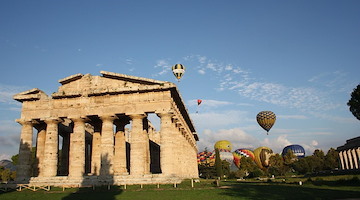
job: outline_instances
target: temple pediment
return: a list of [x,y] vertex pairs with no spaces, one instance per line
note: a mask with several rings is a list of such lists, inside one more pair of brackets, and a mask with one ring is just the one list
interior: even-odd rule
[[13,96],[13,100],[14,99],[20,102],[29,101],[31,101],[43,99],[48,99],[48,97],[45,92],[37,88],[33,88],[33,89],[28,90],[17,94]]
[[89,74],[84,75],[82,74],[76,74],[65,78],[58,81],[63,85],[59,87],[58,91],[52,94],[52,98],[67,98],[85,96],[95,96],[109,94],[115,94],[136,92],[167,89],[176,87],[173,83],[145,78],[138,77],[105,71],[101,71],[102,76],[93,76]]

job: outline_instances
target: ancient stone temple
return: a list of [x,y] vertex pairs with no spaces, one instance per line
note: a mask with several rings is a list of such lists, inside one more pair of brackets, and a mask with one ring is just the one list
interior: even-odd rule
[[[15,120],[22,125],[17,175],[17,182],[38,185],[78,186],[93,184],[112,184],[116,185],[129,184],[150,184],[179,182],[185,178],[198,178],[197,159],[197,149],[196,142],[198,138],[193,124],[175,84],[166,82],[109,72],[101,71],[102,76],[98,76],[78,74],[59,80],[60,86],[57,91],[49,96],[42,91],[36,88],[15,95],[14,99],[22,103],[21,119]],[[159,119],[159,130],[155,129],[148,117],[151,114]],[[34,159],[31,152],[36,150]]]
[[349,170],[360,169],[360,137],[357,137],[347,140],[345,145],[336,148],[339,153],[339,155],[341,167],[342,170]]

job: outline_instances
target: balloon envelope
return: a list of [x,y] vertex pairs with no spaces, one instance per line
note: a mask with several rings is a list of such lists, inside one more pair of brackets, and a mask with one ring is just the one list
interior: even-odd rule
[[221,149],[231,151],[232,147],[232,145],[229,141],[225,140],[219,140],[221,141],[217,141],[214,146],[214,149],[219,149],[219,151],[223,150]]
[[245,157],[249,157],[253,159],[254,161],[255,159],[254,153],[250,150],[244,149],[238,149],[234,151],[233,154],[234,159],[233,160],[234,164],[239,168],[240,168],[240,162],[241,158]]
[[199,100],[198,98],[197,103],[199,106],[202,102],[202,100],[200,99]]
[[258,123],[262,128],[268,132],[269,132],[270,128],[271,129],[274,124],[276,120],[276,115],[271,111],[262,111],[258,113],[256,117]]
[[255,161],[259,168],[264,169],[268,167],[269,167],[269,159],[272,154],[273,156],[273,150],[268,147],[260,147],[254,150],[255,160]]
[[172,71],[174,75],[178,80],[182,77],[185,72],[185,67],[181,64],[174,64],[176,65],[172,66]]
[[296,144],[292,145],[289,145],[285,147],[284,148],[282,152],[282,156],[285,156],[289,149],[290,150],[291,150],[295,156],[296,155],[298,158],[302,158],[305,157],[305,150],[301,145],[297,145]]

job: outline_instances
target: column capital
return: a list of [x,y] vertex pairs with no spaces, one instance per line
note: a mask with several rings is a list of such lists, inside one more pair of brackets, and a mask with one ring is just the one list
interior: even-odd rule
[[161,113],[156,113],[160,118],[165,117],[173,118],[172,117],[176,115],[172,112],[163,112]]
[[148,115],[144,114],[130,114],[129,116],[132,120],[137,119],[142,119],[146,117]]
[[115,115],[103,115],[98,117],[103,121],[115,121],[113,120],[117,119],[119,118]]
[[91,120],[85,116],[80,116],[82,117],[69,117],[67,118],[74,122],[87,122]]
[[63,119],[57,118],[47,118],[43,120],[45,121],[44,122],[47,124],[57,124],[63,121],[61,120]]
[[16,119],[15,121],[20,124],[23,125],[30,125],[34,122],[30,119],[25,119],[19,118],[21,119]]

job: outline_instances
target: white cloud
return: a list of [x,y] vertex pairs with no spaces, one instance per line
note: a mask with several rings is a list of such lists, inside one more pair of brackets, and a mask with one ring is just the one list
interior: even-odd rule
[[[233,105],[234,103],[226,101],[210,100],[206,99],[202,99],[202,103],[200,105],[203,107],[217,107],[229,105]],[[195,99],[187,101],[187,104],[190,106],[196,106],[197,104],[197,99]]]
[[307,117],[303,115],[277,115],[276,117],[279,119],[307,119]]
[[13,96],[18,93],[28,90],[28,88],[17,86],[8,85],[4,85],[0,84],[0,103],[10,104],[19,105],[20,107],[20,103],[16,102],[18,101],[13,100]]
[[6,154],[0,154],[0,160],[10,160],[11,162],[11,156]]
[[159,68],[162,70],[155,75],[155,76],[160,75],[161,75],[165,74],[171,70],[171,68],[167,60],[163,59],[157,61],[155,66],[153,67],[155,68]]

